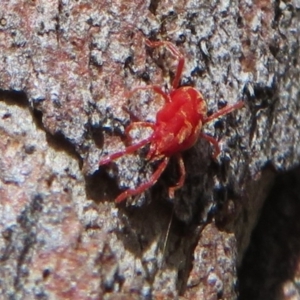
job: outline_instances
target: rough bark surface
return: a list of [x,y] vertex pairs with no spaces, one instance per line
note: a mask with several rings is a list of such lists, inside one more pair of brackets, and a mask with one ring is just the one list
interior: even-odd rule
[[[289,170],[298,164],[300,155],[299,44],[300,1],[292,1],[141,1],[82,1],[47,0],[42,1],[2,0],[0,14],[0,152],[0,214],[0,294],[3,299],[194,299],[234,299],[238,296],[237,271],[264,201],[273,182],[275,172]],[[143,120],[153,121],[163,101],[150,93],[139,93],[130,101],[126,95],[135,86],[155,84],[168,89],[174,73],[174,58],[162,49],[149,50],[145,46],[145,37],[152,39],[168,40],[176,44],[187,60],[181,83],[195,86],[204,96],[211,113],[226,102],[231,104],[244,99],[246,107],[205,127],[204,131],[220,140],[222,154],[213,162],[211,145],[202,140],[184,154],[187,172],[186,184],[171,201],[167,196],[167,187],[175,183],[178,175],[176,164],[172,162],[156,186],[141,196],[117,206],[113,200],[121,189],[136,186],[148,179],[155,166],[146,164],[143,151],[123,157],[110,166],[99,170],[98,163],[101,157],[124,147],[124,130],[131,120],[128,110]],[[138,131],[133,134],[134,139],[145,137],[148,132]]]

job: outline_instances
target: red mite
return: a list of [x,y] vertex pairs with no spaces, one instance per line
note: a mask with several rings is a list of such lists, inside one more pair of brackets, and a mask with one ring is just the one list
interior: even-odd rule
[[174,199],[174,192],[183,186],[186,174],[184,163],[182,157],[181,152],[190,148],[195,144],[199,137],[208,140],[215,148],[214,159],[219,155],[220,149],[217,140],[201,132],[203,125],[221,116],[243,107],[243,102],[240,101],[233,105],[225,107],[208,117],[206,103],[201,93],[191,86],[178,87],[184,66],[184,57],[172,42],[164,41],[152,41],[146,40],[146,45],[153,48],[163,46],[174,56],[178,59],[178,63],[175,77],[172,84],[172,90],[168,93],[164,92],[160,87],[153,85],[135,88],[130,94],[131,95],[138,90],[152,90],[163,97],[165,101],[165,105],[157,112],[155,123],[145,122],[132,122],[126,129],[126,134],[129,140],[129,133],[134,126],[146,127],[150,127],[153,131],[149,137],[129,146],[125,149],[119,152],[105,156],[99,163],[100,166],[105,165],[118,158],[124,155],[132,153],[150,143],[150,149],[146,157],[149,162],[161,161],[157,168],[148,181],[133,189],[128,189],[119,195],[115,200],[116,204],[121,202],[130,196],[138,195],[155,184],[165,169],[170,159],[173,155],[177,158],[180,169],[180,177],[176,185],[169,188],[169,197]]

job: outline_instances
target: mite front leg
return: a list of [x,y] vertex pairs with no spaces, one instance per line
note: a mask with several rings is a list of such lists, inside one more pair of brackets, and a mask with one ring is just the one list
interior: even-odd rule
[[130,132],[133,128],[137,126],[144,127],[150,127],[154,132],[155,126],[153,123],[140,121],[139,122],[135,122],[128,125],[125,130],[126,139],[131,143],[132,139],[132,138],[129,133],[130,133]]
[[164,46],[178,59],[178,63],[174,79],[172,85],[173,89],[174,89],[178,88],[181,77],[183,70],[185,61],[184,57],[179,50],[173,43],[166,41],[154,41],[146,40],[146,45],[152,48],[158,47],[160,46]]
[[130,91],[126,96],[128,98],[129,98],[135,93],[140,90],[152,90],[156,93],[162,96],[167,103],[170,102],[171,102],[171,100],[168,94],[167,94],[158,86],[154,85],[150,85],[148,86],[139,86]]
[[105,165],[123,156],[123,155],[130,154],[149,143],[152,139],[152,135],[147,138],[139,142],[128,147],[121,151],[105,156],[100,160],[99,165],[100,166]]
[[228,114],[233,111],[237,109],[242,108],[244,106],[244,102],[242,101],[240,101],[233,105],[230,105],[226,106],[213,114],[210,116],[204,119],[203,124],[205,124],[221,116]]

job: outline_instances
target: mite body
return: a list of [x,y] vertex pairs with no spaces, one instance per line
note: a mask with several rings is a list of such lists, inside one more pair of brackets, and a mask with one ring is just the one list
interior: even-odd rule
[[206,103],[200,92],[190,86],[178,87],[184,66],[184,57],[176,47],[172,43],[165,41],[157,41],[153,42],[148,40],[146,42],[147,46],[154,48],[154,47],[165,46],[178,60],[177,70],[172,85],[172,90],[168,93],[164,92],[159,86],[152,85],[144,87],[137,87],[131,91],[129,97],[138,90],[145,90],[150,89],[164,98],[165,104],[157,113],[155,123],[147,122],[132,122],[126,129],[127,138],[130,139],[129,134],[133,127],[137,126],[144,127],[150,127],[153,131],[149,137],[131,145],[122,151],[106,156],[99,162],[100,166],[107,164],[116,159],[124,155],[132,153],[150,143],[150,148],[146,158],[149,162],[160,161],[158,167],[147,182],[134,189],[127,189],[116,198],[117,203],[121,202],[130,196],[137,195],[154,185],[166,167],[171,157],[175,156],[178,161],[180,169],[180,177],[176,185],[169,188],[169,197],[173,199],[175,191],[183,186],[186,174],[181,152],[190,148],[195,144],[199,137],[207,140],[212,143],[215,149],[214,157],[217,157],[220,152],[217,140],[201,132],[203,125],[221,116],[229,113],[243,106],[243,102],[240,101],[231,106],[227,106],[208,117]]

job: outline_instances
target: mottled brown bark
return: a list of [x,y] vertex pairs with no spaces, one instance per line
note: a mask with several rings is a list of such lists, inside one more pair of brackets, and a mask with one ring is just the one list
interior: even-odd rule
[[[0,242],[0,294],[3,299],[147,299],[234,299],[238,296],[237,271],[276,171],[288,170],[299,164],[299,108],[299,2],[257,1],[91,1],[29,1],[3,0],[0,15],[0,131],[1,135],[0,196]],[[203,139],[183,155],[187,171],[185,186],[177,192],[174,201],[167,198],[167,187],[175,183],[178,175],[176,164],[172,162],[156,186],[139,197],[117,206],[113,200],[121,189],[135,186],[148,179],[155,166],[146,164],[143,151],[124,157],[109,167],[98,169],[100,157],[124,147],[124,131],[132,117],[128,111],[142,120],[152,121],[163,100],[147,93],[139,93],[132,99],[127,99],[128,91],[139,85],[155,84],[168,89],[174,72],[174,59],[162,49],[152,51],[145,47],[145,38],[167,40],[176,44],[187,60],[182,79],[182,85],[192,85],[203,93],[211,113],[226,102],[232,104],[242,99],[246,107],[205,127],[204,131],[220,140],[222,154],[213,162],[211,146]],[[133,132],[133,139],[143,138],[147,132]]]

